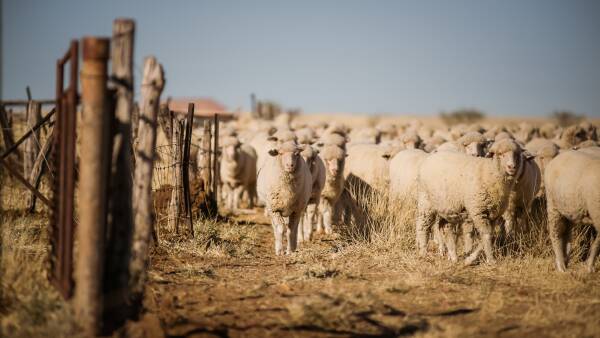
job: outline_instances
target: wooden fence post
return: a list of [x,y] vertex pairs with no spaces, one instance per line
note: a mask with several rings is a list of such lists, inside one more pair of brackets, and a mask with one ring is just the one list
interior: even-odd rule
[[130,316],[128,303],[129,263],[133,230],[132,195],[132,164],[131,137],[132,129],[131,125],[133,104],[133,51],[135,23],[130,19],[116,19],[113,24],[113,33],[111,51],[111,83],[115,91],[114,112],[114,137],[111,151],[112,155],[111,175],[108,208],[107,239],[105,254],[103,292],[104,290],[104,320],[105,332],[111,332],[122,324]]
[[77,230],[78,246],[78,253],[76,261],[75,278],[76,285],[74,306],[79,317],[79,321],[86,336],[92,336],[100,334],[102,311],[102,277],[104,258],[104,245],[107,204],[107,184],[110,156],[109,144],[110,140],[110,116],[106,109],[107,97],[107,63],[109,55],[109,40],[104,38],[86,37],[83,41],[83,63],[81,72],[82,104],[81,142],[80,161],[79,201],[80,223]]
[[148,250],[154,223],[152,192],[153,165],[155,157],[157,122],[160,95],[164,87],[165,82],[162,67],[153,56],[145,58],[141,92],[141,100],[137,150],[137,157],[134,178],[134,197],[133,201],[134,213],[134,231],[132,249],[132,255],[129,266],[130,276],[130,290],[132,294],[132,305],[140,311],[146,277],[146,271],[148,263]]
[[[14,136],[12,130],[12,124],[9,120],[8,115],[3,105],[0,105],[0,130],[2,134],[3,139],[5,148],[7,149],[11,148],[14,144]],[[20,153],[18,149],[15,151],[18,157]]]
[[219,121],[218,114],[214,114],[214,143],[213,150],[214,148],[213,171],[213,198],[216,206],[218,206],[218,202],[219,176],[219,165],[220,161],[219,160],[220,155],[219,150]]
[[[38,129],[29,136],[25,142],[25,147],[23,159],[23,177],[30,177],[34,163],[40,150],[40,131]],[[26,114],[26,128],[29,130],[36,126],[41,119],[41,103],[34,101],[29,101]]]
[[183,193],[185,209],[188,226],[188,231],[193,239],[194,235],[192,209],[191,197],[190,176],[190,153],[192,134],[194,115],[194,104],[189,102],[187,118],[185,121],[185,134],[183,152],[182,180],[183,188]]
[[211,124],[209,119],[204,120],[202,141],[202,147],[200,151],[202,152],[203,156],[202,158],[203,162],[201,165],[201,176],[203,180],[204,187],[204,191],[208,194],[212,191],[212,182],[211,151],[211,143],[212,139],[211,132]]
[[174,165],[171,172],[172,188],[169,210],[168,221],[168,228],[173,232],[179,235],[179,228],[181,211],[182,193],[183,184],[182,183],[182,172],[183,134],[183,122],[175,118],[173,122],[171,150],[172,154],[171,157]]
[[[49,157],[52,148],[54,136],[54,127],[51,127],[50,131],[47,138],[38,155],[35,161],[30,175],[29,180],[34,188],[38,189],[41,182],[41,178],[46,170],[44,169],[49,166]],[[28,201],[28,212],[32,214],[35,210],[36,200],[36,195],[31,190]]]

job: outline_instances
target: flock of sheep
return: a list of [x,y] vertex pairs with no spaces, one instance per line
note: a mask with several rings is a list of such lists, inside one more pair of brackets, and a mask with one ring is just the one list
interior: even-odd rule
[[[569,235],[572,227],[582,224],[594,224],[597,235],[600,231],[600,150],[596,128],[592,123],[584,122],[564,128],[551,123],[535,126],[528,123],[507,126],[473,124],[434,129],[416,121],[403,125],[381,124],[377,126],[350,129],[340,124],[314,123],[310,125],[297,125],[287,120],[282,122],[252,120],[227,123],[222,129],[220,169],[222,195],[228,209],[237,210],[244,198],[250,208],[261,204],[271,220],[275,238],[275,254],[283,254],[284,232],[286,236],[286,254],[292,253],[300,242],[310,241],[314,231],[332,233],[341,220],[343,206],[340,197],[350,182],[358,182],[375,191],[389,190],[393,203],[416,205],[415,233],[418,253],[426,256],[429,237],[433,238],[440,252],[454,262],[458,261],[457,240],[462,235],[465,264],[473,264],[483,251],[488,262],[494,263],[493,242],[494,227],[501,225],[508,236],[521,226],[535,199],[545,201],[548,220],[548,230],[559,271],[565,271]],[[586,264],[587,270],[591,272],[600,247],[600,236],[595,235]]]

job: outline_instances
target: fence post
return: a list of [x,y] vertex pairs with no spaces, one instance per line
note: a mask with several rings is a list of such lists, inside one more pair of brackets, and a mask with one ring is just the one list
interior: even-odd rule
[[212,191],[212,182],[211,151],[211,143],[212,139],[211,132],[211,124],[209,119],[204,120],[202,141],[202,148],[201,150],[203,155],[202,159],[203,163],[201,165],[201,176],[203,180],[204,187],[204,191],[208,194]]
[[[30,177],[32,170],[35,160],[40,149],[40,133],[38,129],[29,136],[25,142],[25,147],[23,159],[23,177]],[[41,119],[41,103],[32,100],[28,102],[26,114],[26,129],[31,130]]]
[[[0,105],[0,130],[2,133],[5,148],[8,149],[12,147],[14,143],[14,136],[12,130],[12,125],[9,120],[8,115],[3,105]],[[16,152],[18,157],[20,155],[18,148],[15,152]]]
[[[47,138],[38,155],[35,161],[30,175],[29,180],[31,184],[35,189],[39,189],[41,178],[45,171],[45,169],[48,165],[49,157],[52,148],[54,136],[54,127],[51,127],[50,131]],[[31,190],[28,201],[28,212],[32,214],[35,210],[36,200],[36,195]]]
[[83,63],[81,72],[82,104],[82,109],[79,196],[80,223],[77,231],[78,243],[78,253],[76,261],[75,279],[76,285],[74,305],[85,334],[89,336],[98,335],[101,329],[102,305],[102,277],[104,257],[104,244],[107,204],[107,183],[110,157],[109,143],[110,117],[107,111],[107,63],[109,55],[109,40],[104,38],[86,37],[83,41]]
[[193,239],[194,235],[192,209],[191,197],[190,176],[190,153],[192,134],[194,115],[194,103],[189,103],[188,108],[188,113],[186,123],[183,153],[182,180],[184,190],[183,192],[184,202],[188,225],[188,231]]
[[183,128],[183,121],[178,120],[175,116],[173,123],[172,135],[173,135],[171,146],[172,157],[174,164],[171,177],[172,181],[172,186],[171,197],[169,207],[168,225],[169,229],[179,235],[179,227],[181,211],[182,193],[183,184],[182,183],[182,172]]
[[148,250],[154,223],[152,192],[152,180],[155,155],[157,120],[160,96],[165,82],[162,67],[154,57],[146,57],[144,64],[143,78],[141,86],[140,111],[139,127],[138,131],[139,139],[136,152],[137,156],[134,178],[134,197],[133,201],[134,219],[134,229],[132,249],[132,255],[129,266],[130,276],[130,287],[132,304],[139,312],[143,295],[146,278],[146,271],[148,263]]
[[213,171],[213,198],[218,211],[218,200],[219,176],[219,123],[218,114],[214,114],[214,143],[213,150],[214,148]]
[[108,205],[107,241],[105,253],[103,290],[104,294],[104,320],[105,332],[110,332],[123,323],[130,316],[128,302],[129,262],[133,229],[132,198],[132,175],[131,128],[133,97],[133,51],[135,23],[130,19],[116,19],[113,24],[113,33],[111,51],[111,84],[115,91],[113,131],[114,135],[112,149],[108,149],[112,154],[111,178]]

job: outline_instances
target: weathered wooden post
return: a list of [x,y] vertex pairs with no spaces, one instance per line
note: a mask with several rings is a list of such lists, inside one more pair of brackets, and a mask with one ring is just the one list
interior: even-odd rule
[[201,151],[203,156],[202,158],[201,171],[201,176],[203,180],[204,187],[204,191],[208,194],[212,191],[212,178],[211,155],[211,144],[212,140],[211,131],[211,125],[210,120],[206,119],[204,122],[203,128],[202,145]]
[[183,188],[183,193],[184,203],[188,227],[188,231],[192,238],[194,235],[192,209],[190,179],[190,153],[194,114],[194,103],[189,103],[187,118],[185,121],[185,134],[183,152],[182,180]]
[[[23,176],[28,178],[31,174],[35,160],[40,150],[40,130],[36,129],[27,139],[24,146],[25,147],[23,161]],[[34,101],[29,101],[27,105],[26,118],[26,129],[31,130],[42,119],[41,114],[41,103]]]
[[172,125],[173,119],[171,115],[171,112],[169,111],[168,104],[160,104],[160,106],[158,114],[158,122],[163,132],[168,140],[172,140]]
[[183,122],[174,117],[172,133],[173,136],[171,146],[173,166],[171,174],[172,190],[169,208],[168,223],[168,228],[173,232],[179,235],[179,227],[181,211],[182,193],[182,164],[183,142]]
[[[47,138],[38,155],[35,161],[30,175],[29,180],[34,188],[38,189],[41,182],[41,178],[46,170],[45,169],[48,165],[49,161],[48,159],[52,148],[54,136],[54,127],[51,127],[50,131]],[[31,190],[28,200],[28,212],[32,214],[35,210],[36,201],[37,199],[35,194]]]
[[214,143],[213,150],[214,148],[213,171],[213,196],[216,206],[218,206],[218,200],[219,176],[219,162],[220,156],[219,149],[219,123],[218,114],[214,114]]
[[81,72],[82,104],[81,143],[80,159],[79,204],[80,222],[77,230],[78,248],[75,273],[75,309],[86,337],[100,334],[102,313],[102,277],[104,258],[104,245],[107,204],[107,183],[110,158],[110,116],[106,109],[107,97],[107,66],[110,42],[108,38],[86,37],[83,41],[83,63]]
[[141,307],[148,262],[148,250],[154,223],[152,192],[152,186],[153,166],[155,155],[157,124],[157,118],[161,93],[164,87],[165,81],[162,67],[154,57],[146,57],[144,64],[143,78],[141,88],[139,130],[138,129],[139,140],[136,153],[137,157],[134,178],[134,197],[133,201],[134,213],[134,231],[132,249],[132,255],[129,266],[130,276],[130,288],[132,304],[138,311]]
[[112,149],[108,150],[112,153],[111,175],[108,208],[107,239],[104,266],[104,324],[107,333],[124,323],[129,315],[128,299],[129,267],[129,262],[133,229],[132,196],[132,162],[131,137],[132,129],[131,124],[133,105],[133,51],[135,23],[130,19],[116,19],[113,24],[113,33],[111,51],[111,88],[114,92],[114,121]]
[[[14,136],[12,130],[12,124],[10,123],[8,115],[3,105],[0,105],[0,131],[3,137],[4,145],[7,149],[11,148],[14,144]],[[18,157],[19,152],[17,148],[16,152]]]

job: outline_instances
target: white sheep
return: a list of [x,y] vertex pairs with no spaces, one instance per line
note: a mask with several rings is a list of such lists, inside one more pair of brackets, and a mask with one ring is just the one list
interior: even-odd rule
[[235,137],[231,136],[223,139],[221,144],[222,148],[222,156],[220,166],[220,179],[223,186],[223,194],[227,201],[227,209],[234,210],[240,208],[240,200],[244,191],[247,193],[249,201],[249,209],[253,208],[256,194],[256,172],[257,154],[253,147],[247,144],[243,144]]
[[546,168],[544,180],[546,189],[547,203],[548,228],[553,250],[555,254],[555,264],[558,271],[565,272],[567,267],[566,250],[568,238],[572,227],[584,223],[591,224],[595,227],[596,235],[590,248],[586,264],[587,272],[593,272],[595,259],[600,249],[600,157],[581,151],[564,151],[550,162]]
[[503,216],[505,222],[504,227],[507,234],[511,234],[514,229],[522,229],[522,220],[531,209],[532,203],[541,188],[542,174],[540,168],[534,160],[533,156],[527,155],[523,157],[521,168],[516,177],[516,182],[514,188],[509,197],[507,208]]
[[400,150],[389,146],[384,146],[373,144],[355,144],[348,147],[347,152],[348,156],[346,160],[344,171],[344,175],[347,180],[350,178],[352,184],[356,183],[365,184],[371,188],[380,190],[389,185],[389,159]]
[[317,222],[317,211],[320,201],[321,193],[324,187],[326,178],[326,169],[322,160],[318,155],[318,151],[309,145],[302,145],[301,148],[302,149],[301,156],[307,164],[310,170],[312,179],[312,188],[310,197],[304,215],[301,220],[300,226],[298,229],[298,242],[307,241],[311,239],[313,227]]
[[328,145],[323,147],[320,152],[320,158],[324,161],[326,175],[325,180],[325,184],[321,193],[319,209],[319,215],[317,223],[317,233],[321,233],[324,229],[327,234],[332,234],[332,224],[336,214],[335,207],[339,200],[345,185],[344,172],[346,154],[344,150],[334,145]]
[[294,142],[286,142],[268,151],[270,156],[258,173],[257,184],[258,195],[265,203],[266,212],[270,216],[275,238],[275,255],[282,255],[284,230],[287,230],[287,255],[296,250],[297,241],[297,227],[311,195],[312,187],[312,179],[309,167],[300,154],[301,150]]
[[505,211],[510,193],[514,187],[516,174],[519,172],[521,164],[521,150],[518,144],[511,140],[502,140],[494,144],[489,151],[492,158],[481,158],[455,152],[438,152],[427,157],[422,163],[419,171],[418,208],[416,224],[416,235],[419,253],[422,257],[426,254],[427,236],[430,228],[439,217],[440,226],[443,231],[449,256],[452,261],[457,261],[456,246],[456,232],[453,228],[468,220],[473,223],[481,238],[480,244],[466,260],[467,265],[473,263],[484,249],[488,262],[495,262],[492,251],[493,224]]

